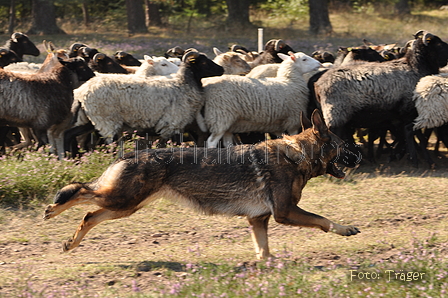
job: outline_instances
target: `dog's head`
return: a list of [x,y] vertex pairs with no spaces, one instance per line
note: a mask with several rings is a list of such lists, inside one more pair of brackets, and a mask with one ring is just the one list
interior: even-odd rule
[[[312,156],[311,157],[314,161],[314,163],[319,163],[326,173],[338,178],[345,178],[345,173],[337,167],[339,166],[354,167],[361,161],[361,156],[351,151],[345,142],[335,134],[329,130],[323,119],[323,117],[320,111],[316,109],[312,114],[311,121],[302,114],[301,121],[302,122],[303,136],[312,147],[308,149]],[[324,173],[315,173],[319,175]]]
[[63,204],[67,202],[73,198],[84,185],[82,183],[74,182],[64,187],[60,190],[58,191],[53,200],[55,204]]

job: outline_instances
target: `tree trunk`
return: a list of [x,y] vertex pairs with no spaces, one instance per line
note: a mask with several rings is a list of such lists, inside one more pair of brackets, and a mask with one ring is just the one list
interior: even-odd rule
[[226,21],[227,26],[234,27],[241,27],[239,28],[251,27],[253,26],[249,19],[249,14],[250,0],[226,0],[228,11],[228,15]]
[[143,0],[126,0],[127,17],[128,23],[128,32],[129,34],[140,33],[148,32],[147,29],[145,22],[145,14],[143,8]]
[[54,4],[52,0],[32,0],[32,22],[31,27],[26,34],[37,34],[41,35],[48,34],[65,34],[65,32],[57,26],[56,21],[56,17]]
[[8,31],[9,35],[13,34],[14,33],[15,21],[15,0],[11,0],[10,3],[9,18]]
[[89,27],[90,23],[90,17],[88,9],[88,0],[87,1],[83,1],[82,4],[83,22],[85,27]]
[[332,33],[332,26],[330,22],[329,15],[328,4],[328,0],[310,0],[309,3],[310,27],[310,33],[316,35],[321,34],[325,34],[327,35]]
[[145,0],[145,4],[146,8],[145,10],[146,22],[146,26],[161,26],[162,22],[159,10],[160,9],[160,5],[159,4],[149,0]]
[[399,0],[399,1],[395,6],[395,11],[397,14],[404,15],[409,15],[411,11],[410,9],[408,0]]

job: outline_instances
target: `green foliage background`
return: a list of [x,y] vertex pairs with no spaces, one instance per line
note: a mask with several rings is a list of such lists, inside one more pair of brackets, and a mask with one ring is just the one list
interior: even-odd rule
[[[105,25],[126,26],[126,6],[124,0],[73,0],[54,0],[57,19],[63,22],[69,21],[81,25],[83,20],[82,3],[87,3],[89,13],[92,23],[97,23]],[[174,24],[183,18],[193,18],[205,21],[212,21],[214,25],[224,22],[227,12],[226,0],[156,0],[151,2],[160,4],[160,14],[165,25]],[[308,0],[251,0],[251,13],[261,13],[270,18],[282,17],[294,22],[308,15]],[[330,12],[340,9],[349,10],[353,12],[374,12],[380,10],[391,12],[391,9],[399,0],[380,0],[372,1],[362,0],[358,1],[346,0],[338,1],[329,1]],[[31,0],[16,0],[16,27],[26,27],[31,21]],[[10,6],[10,0],[0,0],[0,33],[7,32]],[[408,2],[412,8],[436,8],[447,2],[442,0],[415,0]]]

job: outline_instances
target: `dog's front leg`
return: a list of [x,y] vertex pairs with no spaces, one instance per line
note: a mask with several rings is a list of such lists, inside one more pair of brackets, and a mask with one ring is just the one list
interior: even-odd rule
[[277,222],[288,225],[307,227],[312,227],[319,228],[326,232],[332,232],[344,236],[349,236],[358,234],[360,231],[359,229],[353,226],[346,226],[340,225],[331,221],[326,218],[316,214],[308,212],[302,209],[297,206],[289,206],[289,207],[278,210],[274,213],[274,217]]
[[252,218],[247,217],[252,229],[251,234],[255,249],[256,254],[258,259],[266,259],[273,256],[269,253],[268,241],[268,237],[267,233],[269,218],[270,220],[270,215],[267,216]]
[[83,219],[72,238],[63,243],[63,251],[68,251],[75,248],[79,245],[81,241],[87,233],[89,231],[94,227],[105,220],[109,220],[116,219],[128,216],[138,210],[134,209],[122,211],[118,211],[108,210],[103,208],[97,210],[93,212],[88,212]]

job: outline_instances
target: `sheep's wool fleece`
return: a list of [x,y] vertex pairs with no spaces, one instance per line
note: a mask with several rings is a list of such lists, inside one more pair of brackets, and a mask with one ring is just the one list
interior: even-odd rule
[[417,118],[414,121],[414,130],[425,128],[433,128],[441,126],[448,122],[448,74],[444,75],[434,75],[423,77],[418,83],[414,92],[414,98],[415,104],[418,114]]
[[397,63],[386,64],[386,63],[369,62],[369,63],[349,65],[330,69],[315,83],[315,89],[322,107],[322,112],[326,122],[329,127],[337,127],[345,125],[351,119],[352,115],[359,111],[364,110],[386,111],[395,106],[400,108],[403,111],[408,111],[412,109],[412,93],[421,75],[411,70],[408,65]]
[[291,60],[282,62],[276,78],[255,79],[242,76],[234,76],[230,75],[203,79],[204,91],[206,99],[205,108],[205,122],[211,133],[228,132],[239,133],[255,131],[278,133],[286,131],[295,133],[300,127],[300,111],[306,112],[309,93],[308,88],[300,70]]
[[120,132],[124,124],[136,128],[154,128],[163,137],[167,138],[181,130],[188,124],[192,122],[196,113],[203,106],[203,97],[198,89],[177,78],[170,79],[162,77],[155,79],[124,75],[102,76],[93,78],[74,91],[75,100],[79,101],[86,115],[103,137],[110,138]]

